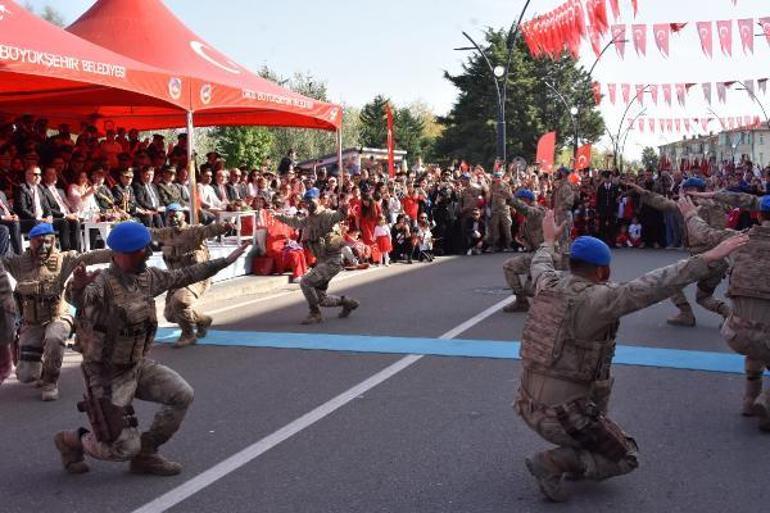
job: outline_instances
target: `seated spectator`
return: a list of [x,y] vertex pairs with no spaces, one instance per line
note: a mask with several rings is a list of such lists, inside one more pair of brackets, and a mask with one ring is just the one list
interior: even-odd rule
[[434,260],[433,251],[433,245],[432,224],[428,219],[428,215],[424,213],[419,215],[418,220],[414,229],[413,234],[416,235],[417,243],[415,244],[417,253],[416,257],[421,261],[431,262]]
[[363,263],[367,263],[371,258],[371,249],[364,242],[360,240],[360,232],[357,228],[351,227],[344,222],[339,224],[344,234],[345,247],[343,247],[343,259],[352,266],[358,267]]
[[157,188],[160,199],[160,203],[164,206],[167,206],[171,204],[178,204],[184,207],[184,200],[181,187],[175,181],[177,173],[175,168],[172,166],[164,166],[161,171],[161,181],[157,184]]
[[224,211],[226,210],[227,205],[226,201],[221,200],[212,186],[212,171],[207,170],[201,173],[201,179],[198,185],[198,194],[202,209],[214,213]]
[[16,254],[22,254],[22,246],[21,225],[18,215],[14,213],[5,193],[0,189],[0,225],[4,226],[8,231],[11,245],[13,250]]
[[43,178],[44,182],[40,189],[45,219],[52,224],[55,230],[59,232],[60,245],[63,251],[72,250],[78,250],[80,243],[80,222],[77,215],[72,212],[68,204],[65,200],[65,196],[62,190],[57,187],[58,178],[55,169],[48,168]]
[[628,230],[627,225],[623,223],[619,227],[618,233],[615,238],[614,244],[616,248],[633,247],[629,239]]
[[153,182],[155,169],[150,166],[144,167],[139,176],[139,180],[133,184],[135,197],[137,205],[137,214],[140,221],[147,226],[151,228],[160,228],[164,227],[164,223],[161,214],[165,209],[160,200],[160,196],[157,187]]
[[69,186],[67,192],[67,198],[71,213],[77,216],[81,222],[98,220],[100,213],[100,209],[95,197],[95,189],[89,182],[87,173],[84,171],[77,176],[76,181]]
[[242,171],[237,168],[233,168],[229,174],[229,179],[226,188],[226,195],[229,202],[246,199],[248,195],[248,187],[241,181]]
[[122,171],[119,177],[119,183],[114,186],[111,191],[115,200],[117,208],[122,212],[124,212],[133,217],[137,217],[138,214],[137,209],[138,209],[132,184],[134,177],[133,169],[129,169]]

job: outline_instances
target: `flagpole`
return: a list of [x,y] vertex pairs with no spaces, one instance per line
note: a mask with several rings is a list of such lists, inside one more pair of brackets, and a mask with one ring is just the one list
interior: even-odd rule
[[187,111],[186,115],[187,131],[187,146],[188,168],[188,174],[190,194],[190,220],[193,225],[197,224],[198,220],[197,197],[196,176],[194,161],[194,154],[193,150],[194,146],[194,136],[193,111]]

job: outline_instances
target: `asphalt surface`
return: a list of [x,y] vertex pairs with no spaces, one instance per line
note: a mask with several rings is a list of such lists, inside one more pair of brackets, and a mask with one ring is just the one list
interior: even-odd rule
[[[738,416],[743,380],[739,374],[672,369],[663,358],[658,368],[617,365],[611,413],[636,439],[641,449],[641,468],[630,475],[600,483],[570,484],[574,497],[566,506],[545,503],[523,465],[524,457],[547,446],[517,418],[510,406],[518,382],[519,362],[505,359],[431,357],[425,357],[238,467],[216,475],[209,486],[194,489],[169,505],[169,512],[400,512],[623,511],[757,511],[767,506],[770,436],[757,431],[755,421]],[[72,477],[61,470],[51,438],[56,431],[81,425],[86,421],[73,407],[81,391],[79,370],[73,365],[63,371],[58,403],[40,403],[37,390],[11,382],[0,386],[0,512],[107,512],[162,511],[152,502],[237,453],[276,432],[404,357],[377,353],[380,337],[416,337],[436,339],[508,297],[500,266],[506,254],[445,259],[434,264],[395,265],[386,269],[342,274],[329,291],[357,297],[363,304],[349,319],[340,320],[329,310],[324,323],[315,327],[299,326],[307,311],[296,285],[268,297],[245,297],[206,306],[215,311],[216,329],[231,333],[233,347],[203,345],[178,351],[165,345],[154,347],[152,356],[179,371],[194,387],[197,395],[181,430],[162,452],[185,465],[183,474],[169,479],[128,474],[127,465],[91,461],[91,473]],[[730,356],[718,332],[720,319],[696,306],[697,328],[670,328],[664,321],[675,309],[665,302],[624,318],[618,339],[624,345],[718,352]],[[316,334],[360,335],[360,353],[239,347],[251,332],[304,333],[310,343]],[[496,312],[457,336],[474,341],[519,340],[524,315]],[[616,253],[613,279],[624,280],[684,256],[669,251],[624,251]],[[136,401],[141,424],[148,425],[155,407]]]

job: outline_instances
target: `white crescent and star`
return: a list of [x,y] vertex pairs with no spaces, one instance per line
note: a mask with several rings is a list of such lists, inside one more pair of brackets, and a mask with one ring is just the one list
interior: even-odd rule
[[207,53],[211,49],[206,45],[199,41],[190,41],[190,47],[197,55],[209,63],[227,72],[234,74],[241,74],[241,70],[239,66],[231,60],[228,60],[224,63],[220,62]]

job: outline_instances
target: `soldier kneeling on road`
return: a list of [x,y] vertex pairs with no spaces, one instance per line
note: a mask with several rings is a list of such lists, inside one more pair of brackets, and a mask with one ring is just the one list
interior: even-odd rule
[[726,256],[747,243],[747,236],[738,236],[726,240],[711,250],[669,266],[652,271],[628,283],[618,284],[609,282],[611,253],[606,243],[592,237],[579,237],[573,242],[569,256],[570,273],[555,270],[554,245],[566,225],[556,228],[553,212],[549,211],[543,221],[544,243],[533,257],[531,272],[536,292],[523,333],[521,350],[522,370],[519,392],[514,404],[516,411],[533,431],[558,447],[535,455],[526,460],[527,468],[536,479],[542,492],[548,499],[558,502],[568,500],[563,485],[564,478],[601,480],[633,471],[638,465],[636,443],[607,414],[613,379],[610,372],[615,349],[615,339],[621,317],[661,301],[686,285],[709,275],[715,267],[723,265]]

